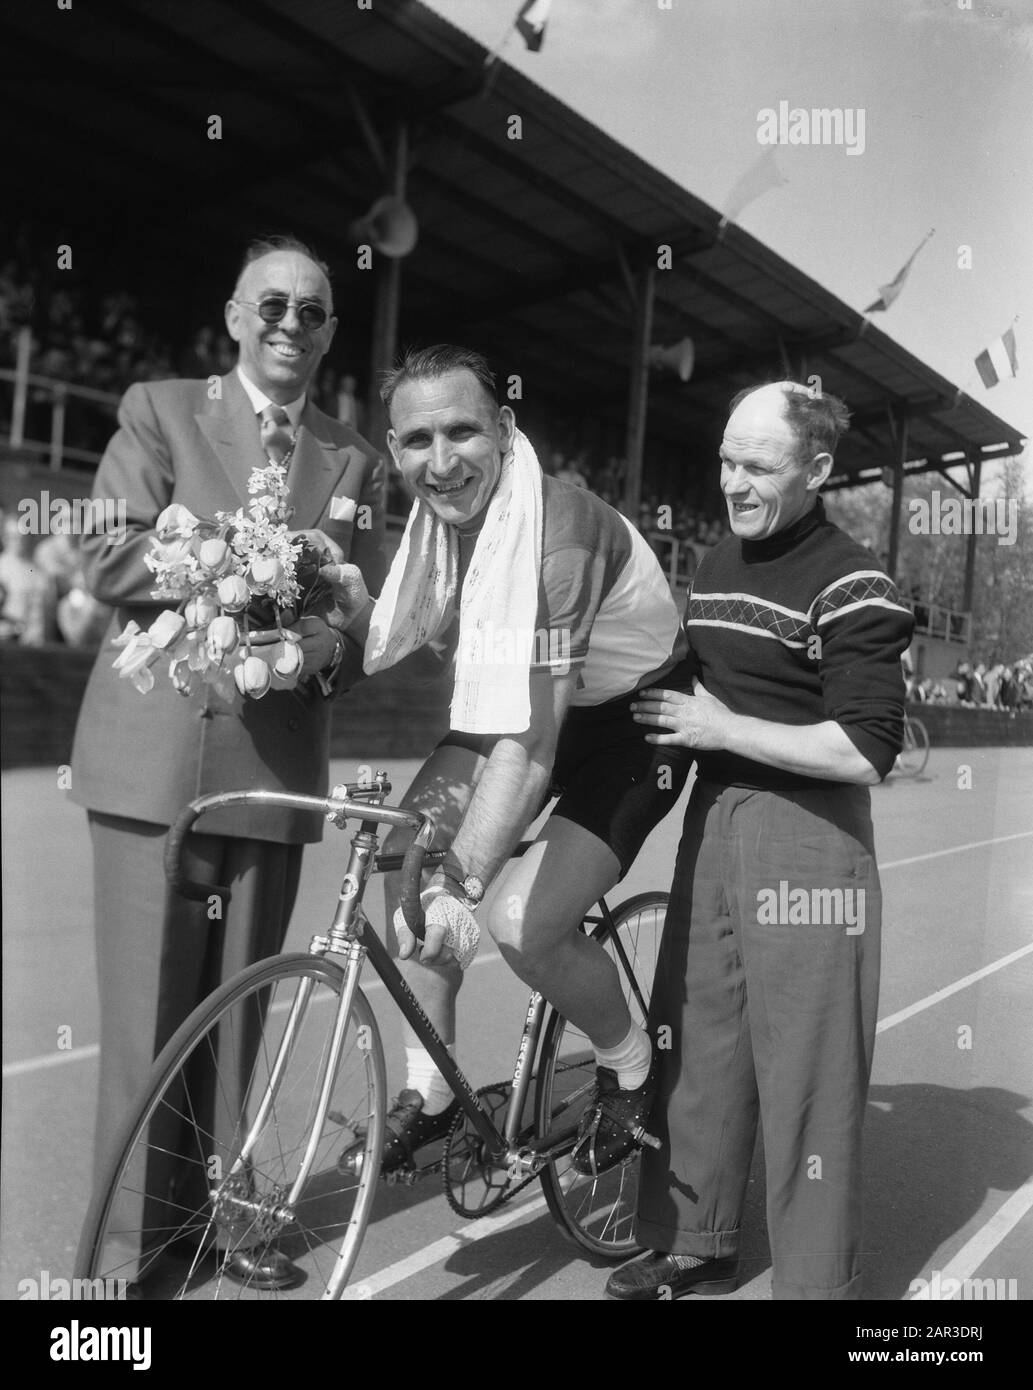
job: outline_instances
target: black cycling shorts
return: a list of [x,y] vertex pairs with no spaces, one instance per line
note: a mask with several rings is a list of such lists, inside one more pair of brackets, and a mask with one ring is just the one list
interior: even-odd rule
[[[649,726],[636,724],[630,711],[634,692],[594,707],[569,707],[559,736],[549,792],[538,813],[554,797],[560,798],[552,813],[581,826],[609,846],[620,863],[620,879],[626,875],[648,835],[676,804],[695,758],[689,749],[647,743],[644,736]],[[497,739],[497,735],[474,735],[451,731],[438,744],[464,747],[487,757]]]

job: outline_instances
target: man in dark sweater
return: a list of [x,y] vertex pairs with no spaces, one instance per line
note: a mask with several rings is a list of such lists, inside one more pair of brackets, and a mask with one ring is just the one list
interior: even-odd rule
[[656,1299],[735,1288],[741,1214],[759,1118],[763,1127],[774,1299],[859,1298],[861,1135],[876,1023],[881,903],[867,787],[885,778],[901,745],[904,692],[899,659],[910,640],[914,619],[870,554],[827,520],[819,496],[848,416],[842,402],[786,381],[741,393],[733,402],[721,449],[721,480],[733,533],[704,558],[694,579],[685,623],[700,673],[691,696],[670,690],[643,691],[633,706],[650,742],[695,748],[699,769],[686,817],[651,1004],[661,1074],[651,1127],[664,1146],[643,1153],[637,1234],[647,1253],[612,1274],[606,1293],[619,1299]]

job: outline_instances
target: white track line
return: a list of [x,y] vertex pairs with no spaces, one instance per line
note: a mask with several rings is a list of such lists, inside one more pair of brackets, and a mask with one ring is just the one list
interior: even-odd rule
[[91,1059],[99,1056],[99,1043],[76,1048],[35,1057],[5,1064],[2,1070],[2,1075],[5,1080],[20,1075],[75,1062]]
[[[99,1054],[99,1047],[95,1044],[64,1052],[45,1055],[5,1064],[1,1072],[5,1079],[42,1069],[93,1058]],[[879,865],[880,872],[886,870],[993,845],[1033,837],[1033,830],[957,846]],[[1001,960],[914,1005],[909,1009],[878,1024],[878,1031],[882,1031],[932,1003],[936,1002],[982,976],[990,973],[1022,955],[1026,949]],[[487,964],[501,958],[496,951],[476,958],[470,968]],[[383,987],[381,980],[374,980],[362,985],[364,992]]]
[[[964,1280],[970,1278],[1033,1206],[1033,1177],[1011,1195],[983,1227],[979,1229],[951,1259],[943,1270],[939,1271],[942,1280],[949,1279]],[[912,1295],[911,1301],[930,1300],[931,1295],[928,1282],[926,1288]]]
[[[3,1080],[21,1075],[74,1062],[89,1060],[99,1057],[99,1044],[91,1044],[65,1051],[59,1051],[5,1064],[2,1069]],[[501,960],[500,954],[496,951],[479,955],[467,969],[471,969]],[[362,992],[367,993],[387,988],[378,977],[361,982]],[[272,1006],[274,1012],[285,1011],[290,1005],[286,1003]],[[320,1002],[328,1002],[331,996],[324,996]]]
[[990,974],[1033,952],[1033,942],[1023,947],[911,1005],[904,1009],[879,1021],[876,1028],[877,1033],[884,1032],[927,1008],[928,1008]]
[[969,850],[1026,838],[1033,836],[1033,829],[978,842],[972,842],[947,849],[926,853],[907,858],[878,865],[880,872],[884,870],[908,865],[940,857],[952,855]]
[[545,1197],[540,1196],[510,1209],[506,1214],[481,1217],[454,1233],[438,1240],[419,1251],[371,1275],[348,1287],[343,1294],[343,1300],[367,1300],[389,1288],[422,1272],[426,1269],[445,1260],[457,1251],[506,1227],[536,1214],[547,1205]]

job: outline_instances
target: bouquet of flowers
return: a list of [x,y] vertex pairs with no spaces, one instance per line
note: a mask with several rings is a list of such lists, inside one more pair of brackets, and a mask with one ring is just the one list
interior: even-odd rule
[[113,666],[143,694],[154,688],[154,667],[164,659],[174,688],[186,696],[206,683],[232,704],[238,695],[258,699],[271,690],[292,690],[299,682],[303,660],[298,635],[288,626],[304,614],[316,614],[335,627],[345,626],[335,608],[335,583],[327,576],[357,567],[340,565],[321,533],[290,533],[287,523],[291,517],[285,467],[272,462],[251,472],[248,487],[251,503],[233,513],[218,512],[213,520],[199,519],[178,502],[166,507],[158,517],[150,555],[144,561],[155,577],[154,599],[177,600],[178,608],[164,610],[145,632],[134,620],[113,642],[122,649]]

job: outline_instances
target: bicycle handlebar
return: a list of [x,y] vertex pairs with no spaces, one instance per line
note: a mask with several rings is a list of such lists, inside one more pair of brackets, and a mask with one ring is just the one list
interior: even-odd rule
[[181,865],[184,840],[198,819],[210,811],[238,805],[255,805],[321,812],[337,821],[352,818],[416,830],[416,834],[403,859],[401,869],[400,906],[407,924],[419,940],[423,939],[425,919],[420,899],[420,885],[424,860],[431,843],[433,828],[430,819],[418,813],[376,805],[351,797],[321,797],[261,790],[245,790],[210,795],[197,799],[184,808],[170,828],[166,842],[164,858],[165,873],[170,886],[183,897],[196,901],[207,901],[216,896],[224,907],[231,897],[231,889],[225,885],[203,883],[188,876]]

